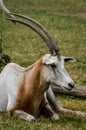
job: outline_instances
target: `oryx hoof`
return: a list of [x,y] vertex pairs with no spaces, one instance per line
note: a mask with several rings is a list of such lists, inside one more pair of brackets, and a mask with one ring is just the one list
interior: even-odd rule
[[28,121],[32,121],[36,120],[34,116],[30,115],[28,115],[26,120]]
[[58,114],[54,113],[56,114],[53,114],[50,118],[51,120],[55,120],[55,121],[59,120],[59,118]]

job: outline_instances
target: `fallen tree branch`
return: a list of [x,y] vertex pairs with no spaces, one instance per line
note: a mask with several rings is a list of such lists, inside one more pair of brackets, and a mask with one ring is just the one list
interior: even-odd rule
[[69,95],[82,98],[86,99],[86,86],[76,86],[73,90],[69,91],[64,90],[60,87],[54,86],[52,86],[53,91],[56,93],[60,94]]

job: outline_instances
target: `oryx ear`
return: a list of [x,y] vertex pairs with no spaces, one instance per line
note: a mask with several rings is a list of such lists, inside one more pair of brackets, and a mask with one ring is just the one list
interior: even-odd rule
[[65,64],[67,62],[75,62],[77,60],[75,58],[69,57],[63,57],[64,59]]
[[43,62],[42,60],[43,64],[50,65],[54,65],[56,60],[56,57],[51,57],[53,56],[49,57],[43,57]]

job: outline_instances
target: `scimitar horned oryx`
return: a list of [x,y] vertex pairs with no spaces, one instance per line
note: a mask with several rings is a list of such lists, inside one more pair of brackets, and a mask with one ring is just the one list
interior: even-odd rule
[[[50,54],[46,54],[35,63],[32,65],[26,68],[22,67],[17,64],[13,63],[8,63],[3,70],[0,75],[0,111],[7,111],[12,115],[17,116],[22,119],[27,120],[29,121],[34,120],[42,115],[46,115],[49,119],[54,120],[58,120],[59,118],[58,114],[54,111],[58,111],[74,113],[77,115],[81,115],[84,116],[85,114],[81,112],[75,112],[71,110],[64,109],[56,100],[52,90],[51,85],[61,86],[63,89],[68,90],[72,90],[74,86],[74,82],[73,81],[67,72],[64,67],[64,62],[67,61],[74,61],[75,59],[68,57],[69,58],[60,55],[60,53],[59,49],[54,40],[50,35],[49,33],[41,24],[34,20],[28,17],[20,15],[21,14],[13,14],[23,18],[28,19],[28,22],[28,23],[18,19],[13,18],[9,18],[9,20],[23,24],[35,31],[43,40],[49,48]],[[30,20],[31,22],[30,24],[29,22]]]

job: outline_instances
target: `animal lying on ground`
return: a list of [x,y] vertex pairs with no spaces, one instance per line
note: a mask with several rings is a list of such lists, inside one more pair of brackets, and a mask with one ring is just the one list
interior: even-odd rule
[[[22,119],[29,121],[34,120],[42,115],[46,115],[49,119],[54,120],[58,120],[59,118],[57,112],[60,111],[63,113],[72,113],[76,115],[86,116],[86,113],[85,113],[78,111],[74,111],[66,109],[63,108],[58,102],[55,97],[51,87],[52,85],[61,86],[63,89],[71,91],[74,87],[74,83],[73,81],[67,72],[64,67],[64,62],[68,62],[75,61],[75,59],[68,57],[61,56],[60,53],[59,49],[56,44],[54,40],[46,29],[39,23],[35,20],[29,17],[24,16],[19,14],[14,14],[12,15],[18,16],[22,18],[24,18],[28,20],[28,23],[25,22],[21,20],[13,18],[9,18],[9,20],[23,24],[27,26],[36,32],[44,41],[48,47],[50,52],[50,54],[46,54],[35,63],[32,65],[26,68],[19,66],[18,64],[12,63],[7,64],[3,70],[0,75],[0,111],[4,111],[8,112],[12,115],[16,116]],[[31,23],[29,23],[30,20]]]
[[72,80],[67,73],[64,67],[64,59],[61,55],[61,58],[59,62],[57,55],[55,56],[48,54],[45,55],[35,63],[32,65],[26,68],[24,68],[14,63],[9,63],[0,74],[0,111],[7,111],[11,113],[11,115],[16,114],[21,118],[28,120],[30,120],[35,119],[35,118],[40,116],[42,111],[46,111],[47,114],[50,119],[55,120],[53,119],[57,120],[59,118],[57,114],[54,112],[50,106],[46,97],[46,92],[49,87],[50,83],[51,84],[59,85],[66,89],[71,90],[74,86],[74,84]]

